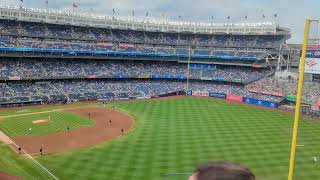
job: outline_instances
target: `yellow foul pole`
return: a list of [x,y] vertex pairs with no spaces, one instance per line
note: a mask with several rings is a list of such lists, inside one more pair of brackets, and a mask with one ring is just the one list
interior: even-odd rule
[[304,78],[305,65],[307,50],[310,25],[311,20],[307,19],[305,22],[304,40],[302,50],[302,52],[300,64],[300,68],[298,84],[298,91],[296,101],[294,124],[292,136],[291,152],[290,157],[290,165],[289,169],[288,180],[293,180],[294,168],[295,160],[296,148],[298,129],[299,123],[300,111],[302,95],[302,90]]

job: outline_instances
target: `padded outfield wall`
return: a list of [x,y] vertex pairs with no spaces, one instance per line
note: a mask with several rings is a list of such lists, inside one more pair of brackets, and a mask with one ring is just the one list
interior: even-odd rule
[[194,96],[209,97],[225,99],[229,101],[237,102],[241,102],[258,106],[266,107],[271,108],[278,108],[278,103],[276,102],[274,102],[262,100],[251,98],[240,96],[235,96],[237,95],[219,93],[203,91],[191,91],[191,90],[187,92],[188,97],[189,96]]

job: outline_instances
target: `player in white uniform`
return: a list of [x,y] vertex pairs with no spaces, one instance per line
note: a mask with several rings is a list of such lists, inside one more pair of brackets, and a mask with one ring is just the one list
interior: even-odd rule
[[314,163],[317,163],[317,157],[314,157],[312,158]]

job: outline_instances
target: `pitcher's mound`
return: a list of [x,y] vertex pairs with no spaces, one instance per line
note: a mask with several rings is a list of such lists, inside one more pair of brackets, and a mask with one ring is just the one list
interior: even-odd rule
[[36,120],[31,123],[35,124],[48,124],[49,123],[48,120]]

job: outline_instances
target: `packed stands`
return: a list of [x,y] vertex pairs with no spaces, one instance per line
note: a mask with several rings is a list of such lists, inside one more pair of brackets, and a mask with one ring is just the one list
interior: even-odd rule
[[[251,84],[246,87],[247,90],[253,92],[259,92],[259,93],[272,95],[285,97],[287,95],[296,95],[297,93],[297,81],[293,79],[282,79],[271,77],[267,77],[263,79],[262,79]],[[308,82],[304,82],[303,95],[303,97],[304,101],[309,103],[310,104],[314,104],[319,98],[320,100],[320,84],[318,83]]]
[[[167,32],[158,32],[91,27],[87,26],[82,27],[63,24],[54,24],[5,20],[0,20],[0,49],[5,54],[12,52],[30,52],[35,54],[45,52],[50,54],[40,58],[30,58],[25,57],[19,58],[9,57],[0,59],[0,103],[7,103],[35,101],[48,102],[101,99],[151,97],[186,90],[186,78],[190,78],[189,90],[209,91],[215,93],[231,94],[275,102],[283,101],[283,96],[262,93],[257,90],[253,91],[244,85],[260,80],[274,72],[269,68],[253,68],[250,64],[263,58],[270,52],[276,50],[288,38],[288,34],[275,33],[261,35],[257,33],[245,34],[230,34],[226,33],[206,34]],[[194,61],[188,66],[186,60],[189,56],[189,52],[192,58],[206,58],[225,61],[242,60],[251,60],[245,66],[229,65],[215,65],[211,62],[201,63]],[[51,57],[52,53],[58,54],[65,51],[77,56],[78,50],[86,53],[99,54],[100,60],[83,57],[68,59]],[[137,58],[133,61],[128,59],[122,58],[123,54],[138,57],[143,54],[144,59]],[[109,60],[108,55],[121,57],[117,60]],[[159,57],[163,57],[162,61],[151,60],[151,57]],[[166,57],[178,58],[166,61]]]
[[[47,59],[36,60],[30,59],[18,60],[9,59],[0,61],[0,79],[11,79],[15,78],[22,79],[48,79],[52,79],[56,78],[59,79],[64,77],[73,78],[87,77],[90,76],[111,78],[120,75],[129,78],[136,78],[140,76],[164,76],[185,77],[187,74],[188,66],[186,63],[168,62],[158,62],[136,61],[125,61],[95,60],[60,60],[56,59],[46,60]],[[190,79],[196,79],[213,80],[233,82],[249,83],[257,79],[261,79],[272,72],[269,68],[260,68],[258,69],[249,67],[229,66],[221,66],[202,64],[190,64]]]
[[[160,95],[180,91],[184,91],[186,83],[184,81],[172,80],[127,80],[111,79],[105,80],[55,80],[49,81],[27,82],[15,82],[1,83],[0,88],[1,102],[11,102],[34,101],[38,100],[45,101],[79,100],[102,99],[124,98],[145,97],[159,96]],[[251,93],[242,86],[238,85],[218,84],[210,82],[191,82],[189,89],[194,90],[208,91],[218,93],[231,94],[261,99],[276,102],[280,102],[283,98]]]
[[287,36],[282,34],[276,35],[234,35],[214,34],[210,35],[175,33],[147,32],[143,31],[108,29],[89,27],[82,27],[63,25],[5,20],[0,20],[0,48],[25,48],[42,49],[65,50],[104,51],[102,52],[125,52],[149,54],[160,54],[189,55],[189,45],[194,46],[191,51],[191,55],[218,58],[218,57],[235,58],[246,58],[261,59],[265,57],[269,49],[277,49],[279,45],[285,41]]
[[82,27],[62,25],[55,25],[51,24],[5,20],[1,20],[0,27],[1,35],[17,36],[18,35],[28,37],[32,37],[56,39],[71,39],[96,41],[105,40],[116,42],[146,43],[150,43],[178,45],[200,45],[224,47],[239,47],[244,48],[248,47],[263,48],[274,48],[285,41],[285,36],[281,35],[267,35],[263,36],[255,35],[203,35],[188,34],[166,33],[148,32],[127,30],[105,29],[89,27]]
[[[99,42],[93,42],[76,40],[50,39],[45,39],[26,37],[22,37],[2,36],[0,39],[0,47],[19,48],[47,49],[60,50],[74,50],[112,52],[129,52],[149,54],[164,54],[189,55],[189,47],[175,47],[171,46],[142,44],[121,43]],[[233,57],[246,58],[244,57],[258,58],[262,58],[266,55],[267,51],[264,49],[256,49],[246,50],[233,48],[205,47],[200,47],[192,50],[190,54],[197,56],[212,56]]]

